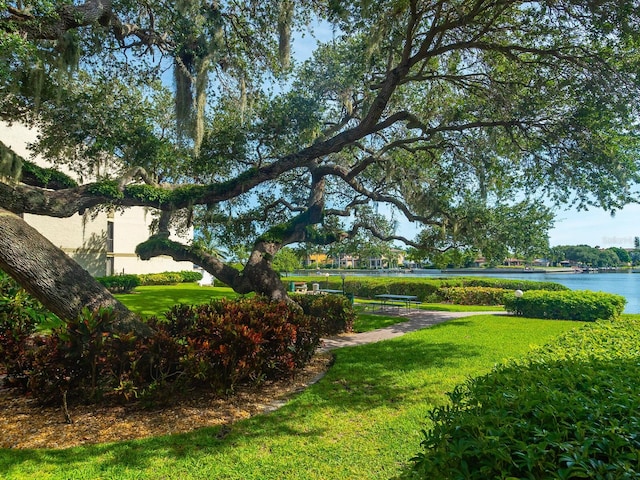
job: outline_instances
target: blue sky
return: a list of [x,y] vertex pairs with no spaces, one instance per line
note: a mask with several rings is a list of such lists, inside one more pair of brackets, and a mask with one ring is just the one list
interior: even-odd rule
[[[549,246],[566,245],[580,245],[584,244],[594,247],[598,246],[604,248],[615,247],[630,248],[634,247],[634,237],[640,237],[640,205],[635,204],[626,206],[613,217],[608,213],[601,210],[594,209],[587,211],[581,211],[557,209],[555,226],[549,233]],[[398,234],[411,238],[415,237],[416,231],[415,225],[405,221],[399,219]]]
[[566,211],[559,210],[556,214],[556,226],[550,233],[550,246],[587,244],[593,247],[598,246],[606,248],[615,247],[630,248],[634,246],[634,240],[636,236],[640,237],[640,204],[630,204],[613,216],[601,210],[594,209],[586,212]]

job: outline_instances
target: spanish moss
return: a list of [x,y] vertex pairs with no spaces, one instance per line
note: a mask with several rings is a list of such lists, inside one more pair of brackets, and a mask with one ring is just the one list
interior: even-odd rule
[[280,2],[279,9],[278,23],[279,41],[279,60],[283,69],[289,68],[290,64],[291,32],[291,27],[294,9],[294,3],[290,0],[284,0]]

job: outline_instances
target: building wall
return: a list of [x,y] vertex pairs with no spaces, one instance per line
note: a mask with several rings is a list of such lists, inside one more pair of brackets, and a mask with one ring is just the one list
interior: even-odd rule
[[37,230],[94,276],[106,276],[107,260],[106,237],[106,214],[101,213],[94,219],[76,214],[72,217],[59,219],[50,217],[26,214],[24,216],[24,220]]
[[[192,270],[193,266],[190,262],[176,262],[169,257],[157,257],[147,261],[140,260],[135,254],[135,247],[149,237],[149,227],[154,217],[151,210],[143,207],[133,207],[121,212],[108,213],[104,211],[92,212],[61,219],[28,214],[24,214],[25,221],[37,230],[94,276],[103,276],[116,273],[155,273],[170,271]],[[36,140],[36,132],[16,123],[10,127],[5,122],[0,122],[0,140],[20,156],[35,162],[44,167],[51,167],[44,160],[31,158],[27,144]],[[178,241],[187,242],[194,238],[191,230],[184,239],[172,234],[171,238]],[[111,221],[113,225],[113,243],[107,240],[108,225]]]
[[[189,262],[177,262],[167,256],[160,256],[147,261],[140,260],[135,253],[136,246],[149,238],[149,225],[154,220],[153,210],[141,207],[134,207],[121,212],[115,212],[108,220],[113,222],[113,251],[106,254],[108,258],[113,258],[113,273],[154,273],[170,271],[193,270],[193,265]],[[191,240],[194,232],[190,231],[186,238],[181,238],[173,232],[170,237],[171,240],[183,242]]]

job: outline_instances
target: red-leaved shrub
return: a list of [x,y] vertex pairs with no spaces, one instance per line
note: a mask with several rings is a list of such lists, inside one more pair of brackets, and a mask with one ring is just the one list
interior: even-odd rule
[[[265,380],[287,377],[308,362],[319,344],[320,334],[318,321],[283,302],[276,302],[260,297],[250,299],[228,300],[224,299],[200,306],[177,306],[168,312],[164,320],[153,318],[148,321],[155,334],[145,338],[137,338],[131,333],[114,334],[109,327],[114,318],[109,310],[86,311],[78,318],[45,336],[31,336],[28,342],[22,340],[6,369],[10,377],[25,379],[22,383],[32,396],[44,403],[58,402],[64,397],[70,400],[97,401],[103,399],[131,400],[140,397],[149,403],[163,402],[175,393],[203,387],[219,393],[230,393],[238,384],[255,384]],[[6,339],[12,332],[7,329],[0,333]]]

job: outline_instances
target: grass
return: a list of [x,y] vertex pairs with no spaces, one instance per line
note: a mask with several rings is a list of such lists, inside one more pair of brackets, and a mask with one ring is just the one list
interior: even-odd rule
[[493,306],[473,305],[460,305],[441,303],[424,303],[418,306],[418,308],[424,310],[438,311],[461,312],[466,312],[470,311],[477,312],[491,312],[500,311],[504,310],[502,306],[498,306],[494,305]]
[[406,318],[381,314],[373,314],[359,313],[354,323],[353,330],[358,333],[370,331],[390,326],[406,320]]
[[231,288],[225,287],[201,287],[195,283],[185,283],[171,286],[138,286],[132,294],[118,294],[114,296],[131,310],[145,317],[152,316],[156,316],[160,317],[173,306],[179,304],[198,304],[209,303],[212,299],[226,297],[234,297],[238,295]]
[[394,339],[367,345],[336,350],[336,363],[321,381],[307,389],[279,410],[235,423],[225,434],[218,428],[206,428],[191,433],[104,445],[88,446],[62,450],[13,451],[0,449],[0,477],[8,479],[261,479],[387,479],[394,476],[418,449],[428,410],[447,401],[446,392],[467,378],[487,372],[497,363],[507,358],[521,356],[533,346],[546,343],[562,332],[581,325],[577,322],[525,319],[506,316],[479,315],[451,321]]
[[[355,307],[358,316],[354,324],[354,332],[365,332],[390,326],[407,320],[407,318],[381,313],[368,313],[364,306],[369,302],[356,302]],[[428,304],[422,304],[417,307],[421,310],[432,311],[461,312],[477,312],[481,313],[490,311],[494,312],[504,310],[499,306],[472,306],[432,303]]]

